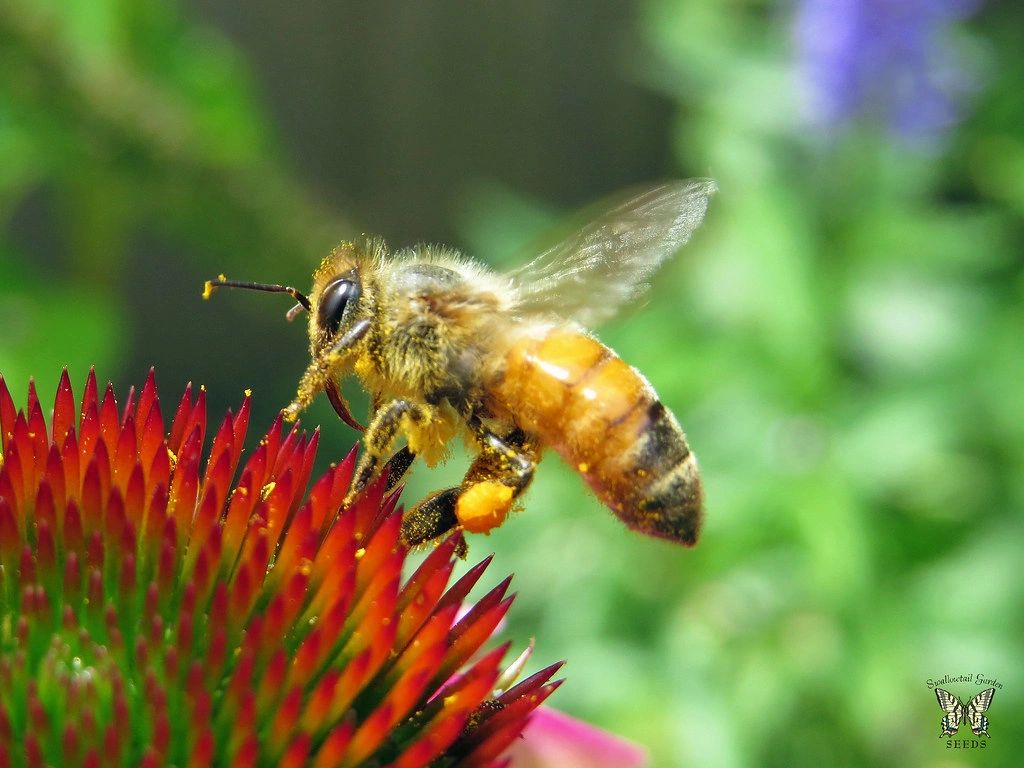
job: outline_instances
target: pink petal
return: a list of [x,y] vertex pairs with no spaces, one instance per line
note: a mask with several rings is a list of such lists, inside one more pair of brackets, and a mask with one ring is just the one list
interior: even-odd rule
[[511,768],[643,768],[649,764],[649,758],[645,749],[640,746],[550,708],[541,707],[533,714],[524,731],[521,739],[517,740],[506,754],[511,760]]

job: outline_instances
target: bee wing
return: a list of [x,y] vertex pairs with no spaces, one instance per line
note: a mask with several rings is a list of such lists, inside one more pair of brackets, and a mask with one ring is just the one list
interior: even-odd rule
[[988,718],[981,714],[986,711],[989,707],[995,692],[995,688],[989,688],[976,695],[968,704],[966,708],[966,715],[973,732],[977,735],[984,733],[987,735],[988,723]]
[[710,197],[718,189],[711,179],[692,179],[665,183],[632,195],[612,207],[568,238],[509,275],[518,294],[516,313],[523,315],[557,315],[592,327],[610,318],[625,304],[639,297],[647,288],[647,281],[659,265],[687,242],[704,217]]
[[942,719],[942,735],[955,735],[964,715],[964,708],[959,699],[944,689],[936,687],[935,692],[940,708],[948,714]]

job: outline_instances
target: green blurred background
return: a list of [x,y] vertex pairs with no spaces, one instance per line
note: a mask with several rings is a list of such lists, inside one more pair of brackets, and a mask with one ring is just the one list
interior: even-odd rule
[[[307,286],[312,268],[335,241],[371,231],[398,245],[441,240],[501,267],[580,207],[624,186],[668,177],[712,175],[722,188],[693,244],[661,272],[647,306],[602,330],[601,338],[647,374],[683,423],[701,460],[708,496],[705,538],[693,552],[629,534],[554,457],[543,463],[523,513],[488,538],[473,538],[469,562],[496,551],[488,586],[514,570],[519,596],[506,633],[519,642],[537,636],[537,665],[567,657],[567,681],[552,704],[648,746],[655,766],[1017,765],[1024,732],[1024,521],[1024,258],[1024,8],[1019,3],[916,0],[685,1],[464,3],[93,0],[0,0],[0,370],[16,392],[33,376],[46,394],[67,364],[79,389],[90,364],[123,393],[155,364],[167,409],[189,379],[207,386],[213,415],[255,390],[256,426],[289,401],[307,358],[304,325],[284,323],[284,298],[235,292],[200,301],[202,280],[217,274]],[[1001,682],[990,711],[992,739],[984,750],[947,749],[929,678],[976,673]],[[322,462],[338,458],[357,437],[318,402],[305,423],[323,423]],[[459,454],[439,472],[416,471],[407,499],[462,476]],[[953,693],[970,697],[983,686],[953,684]]]

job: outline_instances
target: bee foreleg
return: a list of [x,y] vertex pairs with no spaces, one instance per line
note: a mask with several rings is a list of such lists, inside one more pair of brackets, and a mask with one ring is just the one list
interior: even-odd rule
[[461,485],[432,495],[408,512],[402,522],[402,540],[411,547],[437,538],[458,526],[472,532],[486,532],[500,525],[506,518],[514,501],[528,486],[532,479],[537,460],[536,449],[522,432],[516,432],[504,439],[481,427],[476,427],[477,435],[482,447],[481,452],[470,467]]
[[[390,402],[377,411],[366,430],[363,440],[364,450],[356,469],[355,481],[346,501],[346,505],[373,480],[380,472],[386,455],[390,452],[402,426],[403,419],[408,417],[415,425],[430,420],[430,414],[427,407],[405,400],[397,399]],[[408,450],[408,457],[400,451],[389,463],[393,472],[397,466],[401,469],[395,482],[400,478],[411,462],[413,454]],[[389,486],[394,484],[389,479]]]

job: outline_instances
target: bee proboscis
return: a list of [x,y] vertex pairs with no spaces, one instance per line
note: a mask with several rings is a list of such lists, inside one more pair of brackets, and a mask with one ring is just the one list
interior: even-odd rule
[[[696,543],[702,518],[703,492],[695,458],[675,417],[662,403],[646,378],[588,331],[640,297],[652,272],[687,241],[702,221],[715,186],[708,178],[664,183],[627,198],[565,240],[510,273],[498,274],[448,248],[424,245],[391,253],[380,239],[342,243],[318,267],[308,296],[289,286],[231,281],[222,276],[206,283],[205,297],[220,286],[288,293],[298,302],[287,316],[308,310],[311,362],[285,415],[293,419],[323,390],[344,422],[366,433],[352,493],[364,487],[388,465],[393,476],[402,474],[415,455],[432,465],[441,460],[451,439],[462,433],[477,453],[461,484],[431,495],[405,514],[401,537],[409,546],[431,541],[455,528],[484,533],[503,523],[514,503],[531,482],[542,449],[552,447],[586,480],[596,494],[630,529],[687,545]],[[365,429],[351,414],[340,387],[342,377],[356,375],[371,397],[371,412]],[[397,440],[403,436],[408,445],[388,461]]]

